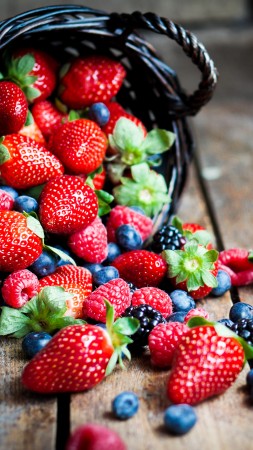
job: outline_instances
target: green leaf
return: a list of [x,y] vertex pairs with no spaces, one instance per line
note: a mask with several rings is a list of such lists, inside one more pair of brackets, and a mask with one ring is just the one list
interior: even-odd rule
[[200,244],[204,246],[207,246],[211,241],[211,237],[209,233],[205,230],[199,230],[193,233],[190,232],[188,236],[186,237],[190,240],[194,239],[196,241]]
[[105,376],[107,376],[111,374],[113,370],[117,363],[118,359],[118,352],[119,351],[115,350],[112,355],[107,365],[105,373]]
[[31,112],[30,111],[29,109],[27,115],[26,119],[25,126],[28,126],[34,123],[34,120]]
[[59,100],[59,98],[56,98],[55,101],[55,105],[57,109],[61,112],[65,114],[68,112],[68,109],[66,105]]
[[22,88],[27,87],[31,85],[36,82],[36,81],[38,77],[36,76],[25,76],[22,80],[22,85],[24,87]]
[[25,195],[31,196],[37,200],[38,200],[42,191],[45,186],[46,183],[32,187],[27,190],[24,191]]
[[0,147],[0,165],[3,164],[8,161],[11,157],[11,156],[6,146],[4,146],[1,142]]
[[5,77],[3,73],[1,71],[0,73],[0,80],[3,80]]
[[131,168],[131,174],[135,182],[136,181],[138,183],[145,183],[150,174],[150,169],[147,163],[140,163],[142,164],[133,165]]
[[131,360],[131,354],[127,347],[123,347],[121,351],[122,351],[122,353],[129,359],[127,360]]
[[76,120],[80,118],[80,114],[76,111],[74,110],[70,110],[68,117],[68,121],[72,121]]
[[39,237],[42,239],[44,239],[44,231],[39,221],[33,217],[33,216],[26,213],[23,213],[27,219],[27,227],[32,231]]
[[140,147],[141,144],[144,138],[144,133],[142,127],[138,126],[132,121],[124,117],[120,117],[116,123],[113,133],[113,139],[116,146],[119,150],[131,150]]
[[169,265],[173,266],[177,266],[182,262],[182,258],[183,252],[181,251],[177,252],[173,250],[164,250],[162,253],[162,257]]
[[[187,282],[187,290],[189,291],[193,291],[198,289],[199,287],[204,285],[204,284],[201,278],[201,273],[197,271],[194,272],[188,275]],[[186,276],[187,278],[187,273]]]
[[214,249],[210,249],[212,250],[209,250],[205,253],[203,257],[205,262],[213,263],[217,261],[219,254],[220,253],[216,250]]
[[187,321],[187,325],[189,328],[193,328],[195,327],[209,325],[213,326],[215,324],[212,322],[208,321],[202,317],[194,316],[196,317],[193,317]]
[[160,154],[168,150],[173,144],[175,140],[175,134],[166,130],[160,129],[152,129],[147,135],[141,145],[141,150],[146,153],[150,155],[156,154]]
[[205,285],[209,286],[210,287],[214,288],[218,286],[218,282],[217,279],[211,272],[207,271],[203,271],[202,275],[202,279]]
[[59,77],[62,78],[66,75],[69,70],[71,64],[69,63],[65,63],[65,65],[64,63],[60,69],[59,73]]
[[126,335],[131,335],[135,333],[139,328],[140,327],[140,323],[138,319],[129,317],[124,317],[116,320],[113,326],[113,331]]
[[71,293],[66,291],[62,287],[58,286],[47,286],[42,289],[38,295],[39,295],[39,300],[44,302],[45,305],[47,305],[51,312],[57,312],[62,311],[65,307],[65,311],[67,310],[66,303],[67,300],[74,297],[75,296]]
[[39,89],[28,86],[25,86],[23,90],[29,102],[33,101],[33,100],[41,95],[41,91]]
[[51,252],[57,255],[59,258],[65,260],[63,261],[67,261],[71,264],[75,266],[76,266],[76,264],[75,260],[68,255],[68,254],[63,251],[59,249],[48,245],[44,245],[43,248],[50,251]]
[[113,195],[112,195],[107,192],[103,190],[95,190],[95,192],[97,196],[98,200],[101,200],[106,203],[110,204],[114,199]]
[[253,251],[250,251],[248,255],[248,260],[251,262],[253,262]]
[[0,335],[7,335],[12,334],[20,330],[25,326],[29,326],[30,322],[30,319],[23,314],[20,309],[16,309],[4,306],[3,308],[2,306],[2,312],[0,318]]
[[112,329],[114,321],[114,309],[111,303],[106,299],[104,299],[104,300],[106,307],[106,326],[108,330],[109,333]]
[[98,216],[101,217],[107,214],[111,211],[111,207],[106,203],[102,201],[99,201]]
[[35,63],[35,59],[33,55],[31,54],[27,54],[23,56],[15,59],[14,61],[15,61],[16,70],[19,78],[22,78],[33,70]]

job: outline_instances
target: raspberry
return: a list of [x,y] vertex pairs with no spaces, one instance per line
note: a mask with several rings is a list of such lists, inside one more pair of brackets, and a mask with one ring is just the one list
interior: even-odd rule
[[162,368],[171,366],[175,350],[179,344],[182,337],[184,335],[188,332],[189,328],[183,323],[177,322],[168,322],[157,325],[151,332],[148,339],[148,343],[151,356],[151,361],[153,365]]
[[85,449],[90,450],[126,450],[126,447],[124,443],[116,432],[110,429],[100,425],[91,423],[87,423],[87,424],[79,426],[72,434],[69,439],[67,443],[66,450],[81,450]]
[[208,320],[209,319],[209,315],[207,311],[202,308],[193,308],[195,309],[191,309],[187,314],[184,319],[184,323],[186,323],[193,317],[202,317]]
[[164,291],[158,288],[154,287],[144,287],[137,290],[133,293],[132,300],[132,305],[137,306],[143,304],[147,304],[151,305],[154,309],[158,310],[165,318],[172,313],[172,302],[168,294]]
[[88,262],[93,263],[102,263],[107,257],[108,252],[107,245],[107,234],[106,229],[99,217],[96,217],[94,221],[89,225],[81,230],[74,233],[70,236],[68,240],[68,244],[70,248],[74,254]]
[[0,189],[0,210],[4,210],[5,211],[10,210],[12,209],[14,204],[14,200],[12,196],[7,192],[4,190]]
[[8,305],[13,307],[18,308],[22,307],[25,303],[38,293],[39,287],[39,281],[36,275],[28,270],[26,269],[17,271],[11,273],[5,280],[2,287],[2,295],[4,300]]
[[111,210],[106,226],[108,235],[108,242],[116,242],[116,234],[115,236],[116,231],[121,225],[125,225],[127,224],[133,226],[140,234],[143,241],[144,241],[150,236],[153,226],[152,220],[148,217],[130,208],[130,207],[118,205]]
[[100,286],[88,296],[84,303],[83,308],[83,316],[91,318],[99,322],[106,323],[106,311],[105,300],[107,300],[114,306],[115,318],[119,317],[131,303],[131,298],[130,289],[128,285],[125,281],[120,278],[116,278]]

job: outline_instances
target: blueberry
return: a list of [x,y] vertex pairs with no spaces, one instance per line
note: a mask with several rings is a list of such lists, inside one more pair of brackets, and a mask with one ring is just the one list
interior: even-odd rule
[[167,408],[164,414],[164,423],[167,430],[171,433],[177,435],[182,435],[186,433],[196,424],[197,418],[195,411],[191,405],[185,404],[179,404],[177,405],[173,405]]
[[226,272],[222,270],[218,270],[217,277],[218,286],[217,287],[212,289],[211,294],[215,296],[221,296],[226,292],[231,289],[231,279],[230,275]]
[[101,127],[105,126],[108,122],[110,117],[110,113],[109,110],[105,104],[103,103],[98,102],[91,105],[88,112],[89,119],[93,120],[95,122]]
[[117,228],[116,233],[116,238],[118,245],[124,249],[124,250],[129,251],[142,248],[141,247],[143,242],[140,234],[133,226],[126,224]]
[[233,325],[234,324],[233,321],[228,318],[224,318],[217,321],[218,322],[228,327],[229,328],[231,328]]
[[186,311],[177,311],[168,316],[166,319],[167,322],[179,322],[183,323],[187,313]]
[[68,249],[66,249],[60,245],[56,244],[54,247],[62,252],[66,255],[66,259],[64,256],[59,257],[61,256],[57,255],[58,259],[57,263],[57,267],[63,266],[64,265],[71,264],[71,262],[68,258],[69,255],[73,260],[73,257],[71,253]]
[[93,281],[96,286],[99,286],[108,282],[113,279],[118,278],[119,278],[119,273],[117,269],[115,267],[111,266],[105,266],[100,270],[94,273],[93,274]]
[[42,277],[46,276],[52,273],[56,270],[57,266],[58,259],[57,256],[52,253],[47,251],[48,250],[44,250],[41,254],[34,262],[29,268],[32,272],[36,274],[39,278]]
[[250,305],[246,303],[240,302],[236,303],[235,303],[230,310],[229,317],[233,322],[237,322],[240,319],[244,318],[249,319],[253,318],[253,306]]
[[251,370],[247,373],[246,380],[247,385],[252,391],[253,387],[253,369],[249,369]]
[[4,186],[0,186],[1,190],[3,190],[9,194],[15,201],[16,199],[19,195],[17,191],[11,187],[10,186],[2,185]]
[[115,258],[121,254],[121,250],[119,246],[115,243],[112,242],[108,243],[108,254],[106,260],[105,259],[104,264],[110,264]]
[[83,267],[89,270],[92,274],[93,275],[97,272],[104,268],[105,267],[101,264],[97,263],[85,263],[84,262]]
[[33,198],[29,196],[25,195],[20,195],[22,196],[17,197],[14,203],[14,210],[21,212],[25,211],[27,213],[36,212],[38,209],[38,202]]
[[136,414],[139,408],[139,400],[137,395],[133,392],[129,391],[126,391],[121,393],[115,397],[112,403],[112,410],[115,417],[122,420],[125,420],[130,418]]
[[192,309],[196,308],[196,304],[192,297],[188,295],[186,291],[180,290],[174,290],[169,294],[172,301],[173,307],[173,312],[182,311],[187,312]]
[[32,358],[37,353],[51,340],[52,336],[45,332],[31,332],[25,336],[22,342],[22,348],[27,358]]

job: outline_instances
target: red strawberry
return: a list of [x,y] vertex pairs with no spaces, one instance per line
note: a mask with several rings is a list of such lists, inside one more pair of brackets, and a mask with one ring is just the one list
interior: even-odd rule
[[14,308],[19,308],[21,307],[34,296],[37,294],[39,286],[39,281],[36,275],[27,269],[22,270],[14,271],[5,279],[1,290],[2,296],[6,304],[11,306]]
[[144,287],[139,289],[138,289],[133,293],[132,300],[132,306],[137,306],[141,304],[147,304],[151,305],[154,309],[158,310],[165,318],[172,314],[172,303],[171,299],[168,294],[164,291],[158,288],[154,287]]
[[189,310],[184,319],[184,323],[186,323],[193,317],[202,317],[206,319],[207,320],[209,319],[209,315],[207,311],[202,308],[195,308],[190,310]]
[[32,139],[41,144],[45,147],[46,145],[46,141],[37,124],[33,121],[30,125],[24,126],[19,132],[20,135],[26,136]]
[[182,224],[183,231],[184,230],[186,230],[192,232],[190,233],[194,233],[198,231],[207,230],[204,227],[199,224],[195,223],[190,223],[186,222]]
[[17,189],[26,189],[43,183],[62,174],[64,170],[63,166],[56,156],[55,156],[43,146],[31,138],[17,134],[13,134],[5,137],[0,147],[0,163],[1,177],[6,184]]
[[41,131],[47,141],[53,132],[54,133],[62,124],[67,119],[67,115],[58,110],[52,102],[48,100],[43,100],[45,101],[40,101],[33,105],[32,109],[32,113],[34,120]]
[[[94,176],[92,179],[92,180],[94,187],[95,190],[102,190],[104,186],[106,179],[106,171],[104,167],[102,165],[102,171],[94,174]],[[81,176],[85,181],[87,178],[87,176],[82,174],[78,176]]]
[[175,351],[180,342],[182,337],[190,330],[185,324],[177,322],[167,322],[166,324],[162,323],[155,326],[149,335],[148,340],[148,344],[150,352],[151,358],[151,362],[154,366],[162,368],[169,367],[173,364],[172,363]]
[[[168,380],[167,389],[167,394],[170,400],[175,403],[186,403],[192,405],[196,404],[211,396],[221,394],[231,386],[243,368],[245,356],[243,346],[236,340],[234,336],[220,335],[222,333],[212,325],[206,325],[202,326],[197,326],[189,330],[187,334],[183,336],[175,352],[172,369]],[[220,330],[225,328],[220,323]]]
[[[211,240],[211,236],[209,235],[204,227],[196,223],[192,223],[184,222],[186,223],[182,223],[182,227],[184,236],[189,239],[191,238],[195,238],[196,237],[199,243],[202,244],[201,235],[199,232],[205,232],[204,234],[204,238],[205,242],[206,240],[205,245],[207,249],[212,249],[213,247]],[[209,243],[208,240],[209,238]]]
[[113,266],[117,268],[122,278],[129,282],[132,282],[135,286],[139,288],[147,286],[158,286],[165,276],[167,269],[167,265],[163,258],[156,254],[152,252],[145,250],[134,250],[122,254],[117,257],[112,263]]
[[40,196],[39,216],[43,227],[46,231],[53,233],[66,234],[71,234],[89,225],[96,218],[98,210],[98,201],[95,192],[90,186],[86,185],[82,179],[76,176],[68,175],[64,175],[54,179],[46,184]]
[[12,196],[7,192],[0,188],[0,210],[3,211],[11,210],[12,209],[14,204],[14,200]]
[[127,450],[126,446],[119,436],[115,431],[101,425],[92,423],[87,423],[78,427],[71,435],[67,443],[66,450],[109,450]]
[[113,133],[116,123],[117,122],[119,118],[123,117],[127,118],[142,128],[144,132],[144,137],[147,133],[147,132],[146,128],[142,122],[138,118],[131,114],[126,111],[119,103],[115,102],[111,102],[106,105],[109,110],[110,114],[110,118],[107,124],[102,128],[105,134],[108,136]]
[[75,318],[83,318],[83,312],[82,312],[84,303],[92,290],[92,276],[90,272],[85,268],[77,266],[69,265],[65,265],[59,267],[54,273],[43,278],[39,280],[39,290],[46,286],[60,286],[64,288],[68,292],[72,293],[74,296],[66,301],[68,309],[65,315],[74,317]]
[[93,121],[86,119],[78,119],[65,123],[52,134],[49,144],[49,148],[61,161],[68,170],[76,174],[88,174],[94,171],[102,164],[105,154],[107,146],[107,141],[106,137],[99,126]]
[[108,242],[116,242],[116,234],[115,236],[116,231],[119,226],[127,224],[132,226],[139,232],[144,242],[150,235],[152,231],[153,225],[152,220],[148,217],[126,206],[117,205],[117,206],[113,208],[110,212],[106,225],[108,236]]
[[185,244],[183,250],[165,250],[162,254],[168,264],[168,277],[175,288],[187,291],[194,299],[198,299],[207,296],[212,289],[217,286],[217,281],[216,277],[218,270],[218,261],[217,263],[218,253],[216,250],[208,250],[205,246],[198,244],[193,240]]
[[14,83],[10,81],[1,81],[0,84],[0,136],[16,133],[23,127],[26,121],[27,116],[28,112],[28,104],[25,95],[21,89]]
[[85,107],[97,102],[107,102],[118,93],[126,74],[124,67],[118,62],[110,59],[104,56],[93,55],[88,57],[79,57],[74,59],[70,65],[64,68],[64,74],[61,79],[61,84],[59,92],[59,95],[62,101],[69,107],[73,109],[82,109]]
[[[56,86],[56,72],[58,65],[55,59],[45,52],[34,48],[23,48],[18,50],[12,55],[12,59],[10,63],[7,62],[7,69],[10,79],[14,79],[24,91],[30,103],[34,103],[48,98],[54,90]],[[20,70],[21,66],[23,70]]]
[[37,235],[37,231],[30,222],[30,220],[20,213],[15,211],[0,211],[0,270],[4,272],[10,272],[27,268],[29,266],[38,258],[42,251],[42,238]]
[[115,313],[115,317],[119,317],[131,303],[131,297],[129,285],[123,280],[119,278],[110,281],[100,286],[94,291],[90,294],[84,303],[83,308],[83,317],[87,318],[91,318],[99,322],[106,322],[106,309],[104,300],[108,300],[113,305]]
[[107,257],[108,252],[107,243],[107,231],[100,218],[96,217],[94,221],[89,225],[81,230],[76,232],[70,236],[68,240],[68,244],[70,248],[74,254],[88,262],[93,263],[102,263]]
[[122,352],[130,359],[130,354],[126,346],[133,341],[127,336],[133,334],[137,330],[139,325],[137,320],[129,318],[119,319],[114,323],[114,315],[113,308],[108,301],[106,305],[107,311],[107,330],[97,326],[87,324],[83,325],[74,325],[68,326],[59,331],[39,353],[37,353],[24,369],[22,376],[22,382],[25,387],[33,391],[44,393],[75,392],[87,390],[93,387],[103,380],[105,376],[111,372],[118,359],[121,366],[123,366],[122,359]]

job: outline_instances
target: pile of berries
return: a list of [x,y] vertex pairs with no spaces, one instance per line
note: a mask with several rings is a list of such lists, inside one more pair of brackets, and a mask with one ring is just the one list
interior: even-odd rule
[[[117,362],[124,367],[124,357],[130,359],[131,348],[140,353],[145,349],[149,351],[151,364],[158,367],[172,367],[168,380],[167,393],[169,400],[179,404],[165,413],[165,425],[170,431],[175,417],[179,417],[174,433],[182,434],[190,429],[197,420],[191,406],[208,397],[223,392],[234,382],[242,367],[246,355],[250,360],[253,356],[253,328],[252,307],[235,306],[230,318],[222,320],[234,333],[227,337],[225,325],[210,322],[207,311],[197,306],[197,301],[208,295],[221,296],[233,286],[248,284],[253,281],[253,255],[244,249],[231,249],[220,253],[213,247],[210,236],[201,225],[193,223],[183,223],[176,217],[152,237],[153,220],[169,200],[165,178],[154,170],[164,152],[172,147],[175,136],[171,131],[156,129],[148,131],[143,123],[118,103],[117,95],[126,77],[126,71],[121,63],[99,55],[74,57],[63,66],[48,54],[33,48],[22,48],[7,56],[3,63],[3,71],[0,83],[0,169],[1,175],[0,198],[0,261],[2,310],[0,318],[0,334],[22,338],[23,353],[32,360],[23,368],[22,383],[28,389],[42,393],[75,392],[92,388],[111,372]],[[199,354],[204,361],[211,347],[213,356],[209,371],[199,372]],[[79,438],[95,431],[92,425],[77,432]],[[75,374],[68,375],[70,359],[75,352]],[[225,349],[222,363],[218,352],[221,341]],[[224,368],[227,374],[222,382],[217,374]],[[129,393],[133,407],[137,413],[138,403]],[[125,448],[115,435],[116,448]],[[122,403],[122,398],[114,404],[116,411]],[[243,313],[235,315],[235,308],[242,308]],[[193,379],[196,371],[199,379]]]

